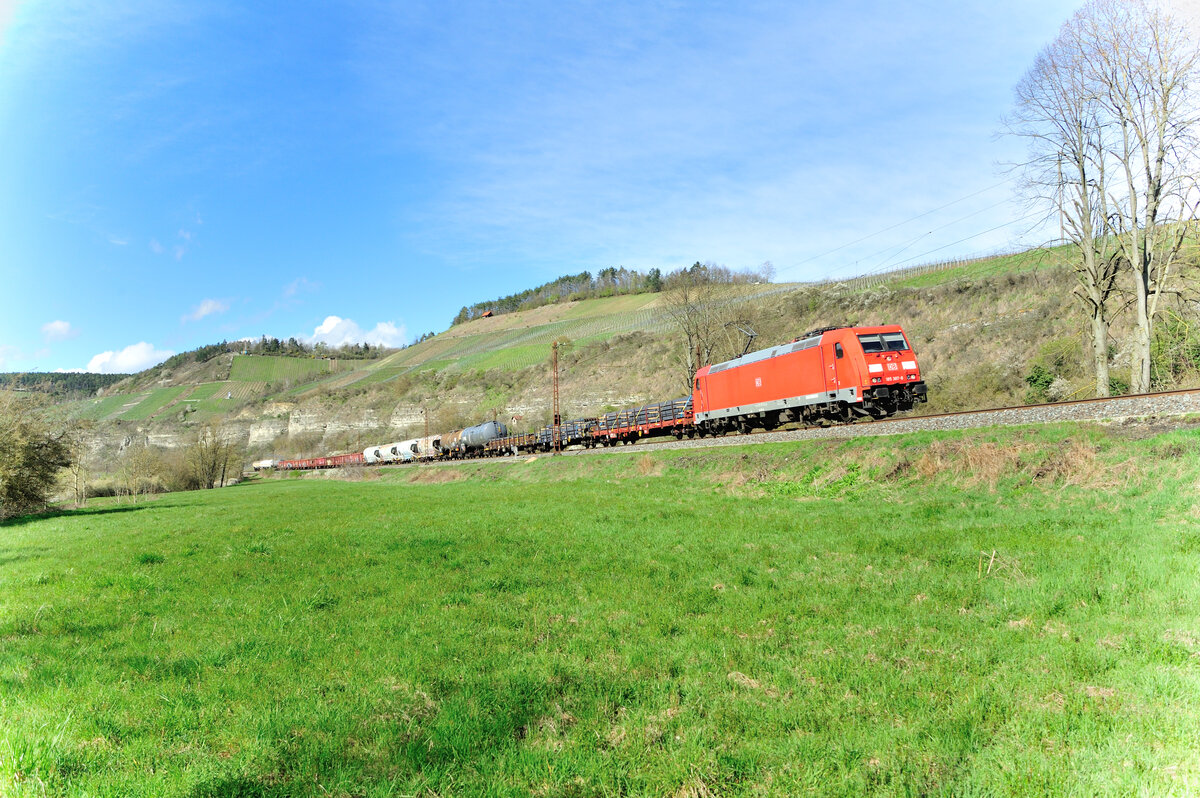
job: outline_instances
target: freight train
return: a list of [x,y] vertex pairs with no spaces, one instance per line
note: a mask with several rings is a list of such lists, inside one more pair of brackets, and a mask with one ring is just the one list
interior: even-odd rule
[[698,369],[694,377],[692,395],[592,417],[562,421],[531,433],[511,434],[503,423],[491,421],[451,433],[377,445],[360,452],[305,459],[256,461],[255,470],[274,468],[284,470],[313,469],[543,452],[573,446],[594,447],[628,444],[646,436],[671,434],[680,439],[774,429],[793,422],[808,426],[851,422],[863,418],[882,419],[927,401],[927,391],[914,353],[900,325],[838,327],[813,330],[788,342]]

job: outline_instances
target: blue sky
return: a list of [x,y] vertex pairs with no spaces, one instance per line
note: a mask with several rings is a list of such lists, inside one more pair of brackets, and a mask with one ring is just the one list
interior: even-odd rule
[[317,2],[0,2],[0,370],[132,370],[205,343],[260,335],[399,343],[446,327],[459,308],[570,273],[616,266],[671,269],[700,260],[741,268],[772,262],[781,281],[840,276],[1041,242],[999,164],[1020,157],[1021,143],[995,136],[1017,81],[1079,3],[1056,0],[997,2]]

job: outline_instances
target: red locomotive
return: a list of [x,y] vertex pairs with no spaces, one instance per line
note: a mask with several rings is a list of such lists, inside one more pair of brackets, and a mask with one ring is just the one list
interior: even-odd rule
[[814,330],[788,343],[699,369],[694,379],[693,412],[699,434],[718,434],[734,430],[745,432],[755,427],[771,429],[788,422],[823,423],[852,421],[860,417],[882,418],[927,400],[927,393],[916,359],[899,325]]

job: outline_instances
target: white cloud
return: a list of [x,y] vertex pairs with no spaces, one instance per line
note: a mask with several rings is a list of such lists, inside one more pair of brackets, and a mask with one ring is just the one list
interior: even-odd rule
[[188,250],[192,242],[193,236],[192,232],[184,229],[179,229],[178,236],[184,243],[177,243],[173,249],[173,253],[176,260],[181,260]]
[[392,322],[379,322],[372,330],[364,331],[355,321],[332,315],[326,318],[324,322],[315,329],[313,335],[307,339],[311,343],[322,342],[334,347],[355,343],[367,343],[389,347],[398,347],[408,342],[404,325],[397,325]]
[[100,353],[91,358],[86,368],[86,372],[99,373],[136,373],[159,363],[176,353],[168,350],[158,350],[151,344],[144,342],[138,342],[119,351],[108,351]]
[[68,321],[57,320],[44,324],[41,328],[44,338],[48,341],[58,341],[65,340],[78,336],[78,330],[74,329]]
[[157,254],[161,254],[164,250],[164,249],[161,243],[155,239],[152,239],[149,243],[149,247],[153,253]]
[[107,237],[110,243],[116,246],[126,246],[129,242],[128,238],[118,236],[115,234],[111,234]]
[[286,299],[293,297],[302,291],[306,292],[310,292],[315,290],[319,287],[319,283],[315,283],[302,276],[293,281],[285,287],[283,295]]
[[191,313],[181,317],[181,322],[198,321],[209,315],[227,312],[230,306],[228,301],[212,299],[204,299]]

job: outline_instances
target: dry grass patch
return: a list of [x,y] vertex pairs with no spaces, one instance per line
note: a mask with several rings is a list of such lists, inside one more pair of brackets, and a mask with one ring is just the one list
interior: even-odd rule
[[370,469],[360,466],[351,466],[347,467],[326,469],[316,472],[321,478],[340,481],[359,482],[378,480],[382,477],[383,473],[380,469]]
[[409,483],[432,484],[441,484],[460,481],[467,477],[460,469],[441,467],[418,467],[409,478]]
[[662,463],[658,460],[648,454],[643,454],[637,458],[636,466],[638,473],[642,476],[660,476],[663,472]]
[[1037,705],[1040,709],[1058,712],[1064,711],[1066,701],[1066,696],[1062,693],[1058,691],[1052,691],[1042,698]]
[[1001,446],[993,442],[951,442],[939,440],[934,442],[913,462],[912,469],[921,477],[928,480],[944,475],[954,478],[965,478],[969,485],[987,484],[992,490],[1002,478],[1018,473],[1022,457],[1033,451],[1029,444],[1012,444]]
[[1075,438],[1065,447],[1050,449],[1033,471],[1033,478],[1038,481],[1055,482],[1079,485],[1094,485],[1108,478],[1108,469],[1097,461],[1098,447]]
[[1007,443],[935,440],[915,459],[901,459],[884,478],[898,479],[913,473],[925,480],[945,478],[972,486],[985,485],[993,491],[1002,480],[1024,477],[1035,483],[1072,485],[1099,488],[1114,484],[1114,466],[1099,457],[1099,447],[1084,440],[1072,439],[1059,445],[1042,445],[1026,442]]
[[735,492],[736,489],[744,487],[750,480],[746,472],[738,470],[739,471],[724,471],[714,475],[713,480],[717,483],[725,487],[731,492]]
[[1169,629],[1163,635],[1164,641],[1178,645],[1184,648],[1190,653],[1193,658],[1200,658],[1200,634],[1189,630]]
[[727,674],[727,679],[734,684],[750,689],[757,689],[761,687],[761,683],[741,672],[734,671]]
[[673,798],[716,798],[719,794],[714,789],[709,787],[701,778],[695,778],[680,786],[673,794]]

